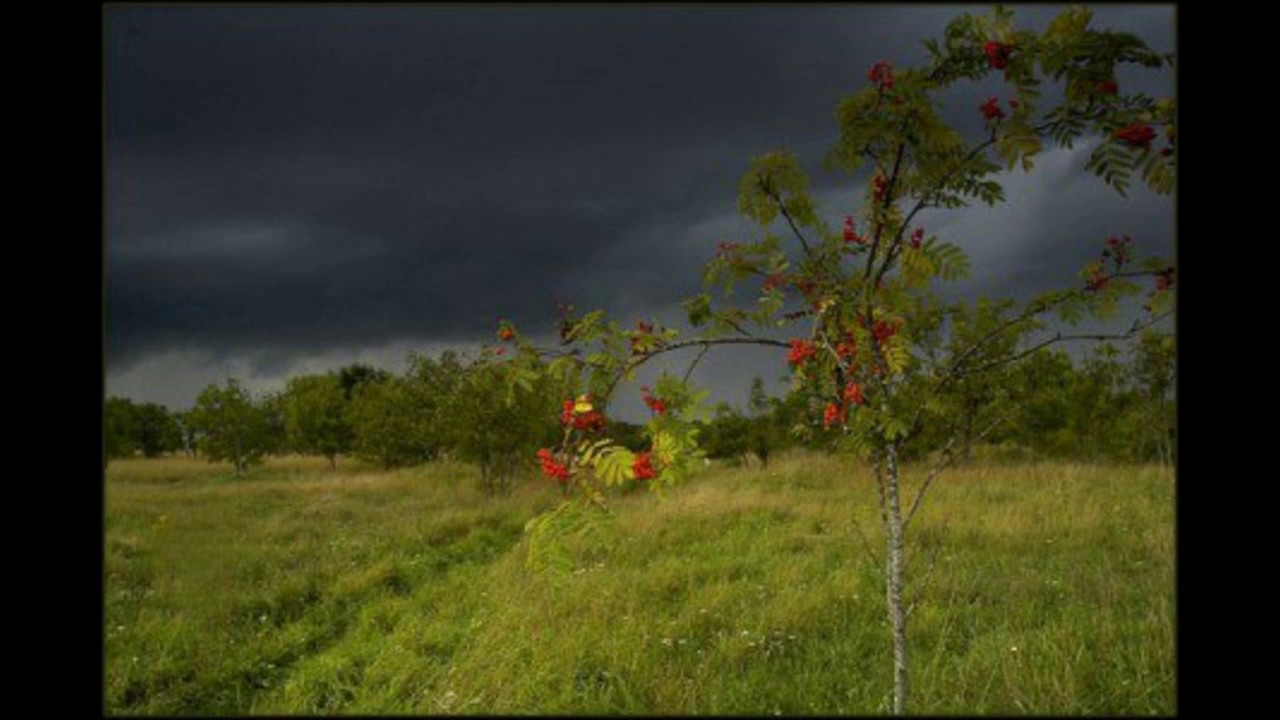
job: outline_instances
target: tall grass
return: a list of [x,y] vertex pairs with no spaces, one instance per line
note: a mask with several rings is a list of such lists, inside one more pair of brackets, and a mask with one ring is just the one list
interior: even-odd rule
[[[484,498],[472,467],[442,464],[384,474],[349,462],[330,472],[322,460],[276,460],[238,480],[227,469],[187,460],[125,461],[108,468],[106,560],[106,710],[131,713],[460,713],[861,714],[887,711],[891,652],[879,569],[867,555],[882,545],[868,473],[834,458],[802,454],[782,459],[764,471],[714,467],[661,501],[642,493],[619,499],[601,538],[574,546],[574,568],[564,576],[532,575],[524,566],[523,523],[558,499],[541,481],[525,483],[506,499]],[[911,528],[908,598],[929,577],[910,623],[913,713],[1173,713],[1173,478],[1160,468],[1043,464],[963,467],[941,477]],[[908,498],[920,475],[907,468]]]

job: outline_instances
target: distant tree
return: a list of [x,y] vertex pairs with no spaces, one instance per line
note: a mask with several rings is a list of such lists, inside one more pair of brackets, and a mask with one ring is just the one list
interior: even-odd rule
[[173,416],[178,425],[181,436],[181,448],[188,457],[194,457],[198,442],[198,434],[195,426],[192,420],[191,411],[176,411]]
[[138,451],[134,429],[135,419],[135,407],[131,400],[114,396],[107,399],[104,406],[104,446],[106,460],[131,457]]
[[355,363],[341,368],[336,373],[346,401],[350,401],[359,387],[370,382],[389,379],[392,375],[384,370],[368,365],[359,363]]
[[750,420],[739,411],[727,403],[721,402],[715,405],[713,418],[706,428],[703,446],[708,457],[719,459],[731,459],[744,466],[749,464],[748,456],[751,450],[749,440]]
[[508,492],[518,471],[527,467],[527,458],[539,448],[557,442],[562,431],[555,410],[561,405],[563,391],[552,384],[550,376],[542,375],[526,385],[514,386],[507,383],[505,372],[495,356],[481,356],[462,373],[442,409],[441,425],[448,445],[454,448],[460,458],[478,464],[481,472],[481,486],[486,494],[495,495]]
[[1164,465],[1174,462],[1174,433],[1176,412],[1173,399],[1176,359],[1176,345],[1173,335],[1152,331],[1142,335],[1135,349],[1131,370],[1131,380],[1138,398],[1138,425],[1142,439],[1142,447],[1153,447],[1159,461]]
[[347,409],[347,420],[353,432],[352,454],[388,469],[423,462],[434,458],[439,448],[432,439],[431,414],[416,402],[418,393],[412,383],[406,378],[393,376],[359,384]]
[[145,457],[153,458],[167,452],[175,452],[182,448],[181,430],[176,421],[163,406],[153,403],[146,403],[133,406],[134,413],[132,429],[134,441]]
[[752,415],[748,422],[748,434],[747,443],[749,450],[759,458],[762,468],[767,467],[770,455],[780,439],[777,424],[773,415],[774,405],[764,388],[763,379],[757,376],[752,381],[749,404]]
[[420,439],[426,459],[433,459],[450,450],[458,443],[455,428],[459,421],[454,417],[450,408],[451,399],[458,393],[468,372],[467,364],[464,358],[454,351],[446,351],[435,357],[411,352],[407,363],[408,367],[405,377],[408,392],[417,413],[421,419]]
[[338,374],[331,373],[323,375],[306,375],[290,379],[283,397],[284,420],[289,446],[303,453],[322,455],[329,460],[331,467],[336,468],[337,455],[350,451],[353,433],[346,416],[347,401]]
[[260,462],[273,443],[272,431],[262,405],[254,402],[249,393],[235,379],[227,379],[225,386],[210,384],[202,390],[191,413],[191,421],[200,435],[200,451],[212,462],[225,460],[232,463],[237,475],[243,475],[249,466]]
[[287,453],[296,450],[290,444],[286,426],[285,413],[285,398],[283,392],[268,392],[255,402],[261,411],[265,427],[265,446],[267,454],[278,455]]
[[1051,349],[1033,355],[1015,368],[1009,379],[1012,393],[1017,399],[1015,416],[1007,425],[1010,431],[1009,440],[1037,454],[1052,457],[1068,457],[1078,452],[1079,444],[1074,432],[1072,399],[1078,375],[1069,355],[1060,349]]
[[1123,391],[1128,370],[1121,358],[1120,351],[1111,343],[1101,343],[1086,358],[1077,375],[1073,396],[1073,434],[1078,442],[1076,456],[1094,463],[1109,458],[1128,458],[1135,444],[1136,428],[1124,421],[1135,398]]

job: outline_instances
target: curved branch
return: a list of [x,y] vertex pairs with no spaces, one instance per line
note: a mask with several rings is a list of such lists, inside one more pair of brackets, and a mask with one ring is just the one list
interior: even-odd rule
[[813,251],[807,240],[798,228],[782,200],[762,179],[760,183],[761,190],[777,204],[781,214],[787,222],[793,233],[799,241],[807,257],[813,259]]
[[1130,338],[1139,331],[1151,326],[1172,315],[1174,311],[1172,309],[1158,315],[1154,316],[1145,322],[1140,321],[1136,322],[1124,333],[1107,334],[1079,334],[1065,335],[1060,332],[1022,352],[1004,359],[990,362],[959,374],[958,377],[964,377],[1016,362],[1050,345],[1060,342],[1082,340],[1104,341],[1109,340],[1125,340]]
[[670,352],[691,347],[702,347],[706,349],[716,345],[762,345],[786,348],[790,348],[790,343],[767,338],[746,337],[742,338],[722,338],[689,340],[668,344],[633,359],[619,372],[615,376],[609,384],[604,394],[605,398],[609,398],[617,384],[628,374],[654,357]]

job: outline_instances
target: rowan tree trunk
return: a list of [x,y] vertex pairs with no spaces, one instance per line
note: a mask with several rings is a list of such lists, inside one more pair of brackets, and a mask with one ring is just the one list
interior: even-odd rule
[[896,442],[887,446],[885,461],[885,478],[887,509],[886,523],[887,537],[887,570],[886,597],[892,635],[894,666],[893,713],[898,715],[905,714],[909,688],[908,667],[908,651],[906,633],[906,614],[903,602],[903,572],[905,561],[905,554],[899,485]]

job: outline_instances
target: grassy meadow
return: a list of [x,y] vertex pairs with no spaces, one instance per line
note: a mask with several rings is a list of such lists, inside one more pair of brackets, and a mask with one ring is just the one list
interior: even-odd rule
[[[888,711],[892,656],[881,581],[859,533],[883,553],[868,470],[836,458],[799,453],[778,459],[767,470],[714,466],[661,500],[642,492],[619,498],[597,541],[575,545],[569,573],[535,575],[525,568],[524,523],[559,500],[554,488],[532,475],[508,497],[489,499],[477,491],[478,470],[448,462],[386,473],[344,459],[335,472],[320,458],[276,458],[236,479],[228,466],[181,458],[113,461],[106,472],[105,601],[105,711],[114,714],[451,714],[874,714]],[[1169,714],[1175,712],[1173,472],[1159,467],[979,463],[944,473],[911,526],[907,597],[930,577],[910,625],[913,713],[1075,714]],[[922,474],[908,466],[907,500]]]

